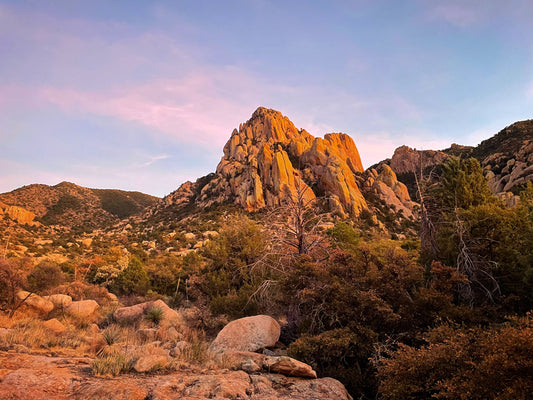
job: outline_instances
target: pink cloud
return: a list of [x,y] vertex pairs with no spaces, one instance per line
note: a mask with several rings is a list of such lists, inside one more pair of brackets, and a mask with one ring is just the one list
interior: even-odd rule
[[[216,74],[198,73],[190,75],[180,80],[174,79],[161,80],[106,92],[91,92],[74,89],[63,89],[50,87],[40,89],[39,97],[68,111],[76,113],[89,113],[113,117],[137,123],[185,141],[206,144],[223,144],[239,121],[239,116],[250,116],[250,108],[251,92],[255,85],[246,78],[244,74],[239,74],[240,82],[235,75],[236,71]],[[231,90],[237,92],[242,90],[250,94],[249,98],[244,99],[224,93]]]

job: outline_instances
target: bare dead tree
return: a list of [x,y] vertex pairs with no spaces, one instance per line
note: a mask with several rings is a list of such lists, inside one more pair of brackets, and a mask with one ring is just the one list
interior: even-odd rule
[[472,251],[465,237],[466,230],[463,222],[460,218],[456,208],[455,213],[455,226],[458,239],[458,254],[456,263],[458,272],[464,275],[468,278],[468,282],[459,284],[459,292],[462,298],[468,301],[472,304],[474,300],[474,293],[472,283],[480,287],[484,295],[489,301],[494,302],[494,294],[500,293],[500,288],[498,282],[488,270],[491,264],[496,264],[492,261],[482,259]]
[[312,190],[306,185],[301,185],[296,183],[294,193],[286,187],[285,196],[281,203],[281,205],[270,213],[268,218],[271,223],[273,243],[274,247],[281,246],[283,252],[287,253],[287,248],[292,254],[303,255],[313,255],[320,258],[326,256],[324,253],[325,248],[326,238],[323,234],[322,227],[327,214],[321,211],[318,203],[319,199],[315,198],[312,194]]
[[421,249],[425,254],[429,254],[432,259],[436,259],[438,252],[438,247],[436,241],[436,232],[437,230],[433,222],[433,218],[431,214],[431,207],[430,202],[427,201],[425,195],[427,189],[431,184],[431,179],[433,171],[432,169],[426,178],[424,176],[423,157],[423,153],[419,152],[419,178],[415,170],[414,175],[421,209],[420,210],[420,231]]

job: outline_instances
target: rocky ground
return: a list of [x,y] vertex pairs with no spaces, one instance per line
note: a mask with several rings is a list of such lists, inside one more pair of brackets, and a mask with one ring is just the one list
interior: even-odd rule
[[[211,343],[202,339],[187,326],[187,312],[174,310],[160,300],[146,302],[118,308],[104,321],[99,313],[99,304],[93,300],[72,301],[70,296],[59,294],[43,297],[21,291],[16,295],[25,299],[21,315],[26,318],[15,322],[4,315],[0,327],[0,399],[143,399],[266,399],[270,400],[281,399],[351,399],[342,383],[330,378],[319,379],[311,366],[287,356],[279,346],[280,326],[276,320],[264,314],[235,320],[226,325]],[[98,320],[107,327],[102,330],[97,324],[89,322]],[[49,318],[56,308],[58,318]],[[150,316],[158,322],[149,322]],[[114,296],[110,301],[117,305]],[[78,321],[79,327],[71,322]]]
[[331,378],[315,379],[303,379],[268,373],[258,374],[250,374],[243,371],[232,371],[228,369],[212,370],[203,370],[199,369],[174,372],[170,374],[154,375],[125,374],[115,378],[96,377],[92,375],[90,366],[93,360],[89,358],[68,358],[6,352],[0,352],[0,398],[7,400],[40,398],[53,400],[68,399],[153,400],[188,399],[252,399],[256,400],[297,399],[305,400],[316,399],[351,399],[341,383]]

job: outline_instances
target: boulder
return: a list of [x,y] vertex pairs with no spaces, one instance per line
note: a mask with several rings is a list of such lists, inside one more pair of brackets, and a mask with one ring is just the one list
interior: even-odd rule
[[57,334],[62,333],[66,331],[66,327],[58,320],[55,318],[48,320],[43,322],[43,326],[47,329],[48,329]]
[[146,355],[148,356],[143,356],[139,358],[136,362],[133,369],[137,372],[149,372],[159,370],[167,366],[168,362],[167,357],[160,355]]
[[156,330],[155,337],[159,340],[163,342],[175,342],[183,338],[183,335],[177,331],[177,329],[173,326],[163,326]]
[[119,308],[115,311],[113,315],[114,319],[118,322],[125,323],[130,323],[139,319],[143,316],[149,303],[152,302],[145,302],[147,303],[142,303],[127,307],[123,307]]
[[156,329],[150,328],[146,329],[140,329],[137,331],[139,335],[143,341],[148,342],[155,340],[156,336]]
[[42,297],[46,300],[51,301],[56,309],[60,309],[64,308],[68,306],[72,303],[72,297],[64,294],[55,294],[51,295]]
[[192,241],[196,240],[196,235],[193,233],[186,233],[185,232],[184,237],[187,241]]
[[316,372],[309,365],[289,357],[272,357],[266,356],[264,361],[263,366],[266,370],[288,376],[317,379]]
[[114,304],[118,304],[119,303],[118,299],[116,295],[112,293],[107,293],[106,297],[109,302]]
[[190,345],[188,342],[184,341],[179,341],[170,351],[170,356],[175,357],[179,357],[186,349],[190,347]]
[[116,310],[113,315],[116,321],[122,323],[131,323],[144,317],[145,314],[154,307],[160,308],[163,312],[163,317],[159,324],[163,327],[166,327],[174,325],[178,325],[182,323],[182,320],[177,311],[169,307],[166,303],[161,300],[157,300],[126,307],[122,307]]
[[94,314],[99,307],[98,303],[94,300],[84,300],[72,302],[69,306],[65,308],[65,312],[70,315],[79,318],[88,318],[94,315]]
[[247,317],[232,321],[221,330],[210,346],[210,350],[216,353],[220,353],[228,350],[249,351],[255,351],[267,347],[273,347],[279,339],[280,335],[280,326],[276,320],[269,316],[265,315],[258,315],[256,316]]
[[250,373],[261,371],[275,373],[286,376],[315,379],[317,378],[316,372],[309,365],[302,362],[286,356],[269,356],[257,353],[245,351],[229,351],[215,355],[215,359],[219,364],[232,369],[241,370]]
[[54,305],[51,301],[47,300],[36,294],[21,290],[17,293],[17,297],[20,301],[24,301],[24,305],[42,314],[46,314],[53,310]]
[[100,329],[97,324],[93,323],[89,325],[87,329],[87,333],[90,335],[97,335],[100,333]]

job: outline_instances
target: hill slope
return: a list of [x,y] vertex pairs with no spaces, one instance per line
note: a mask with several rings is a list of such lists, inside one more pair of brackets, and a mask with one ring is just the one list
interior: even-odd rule
[[63,182],[54,186],[35,184],[22,187],[7,193],[0,194],[0,201],[7,205],[20,207],[36,215],[36,220],[46,225],[61,225],[73,228],[74,227],[95,228],[109,226],[124,218],[128,217],[140,212],[145,208],[155,203],[158,198],[138,192],[131,192],[119,190],[97,189],[90,189],[67,182]]

